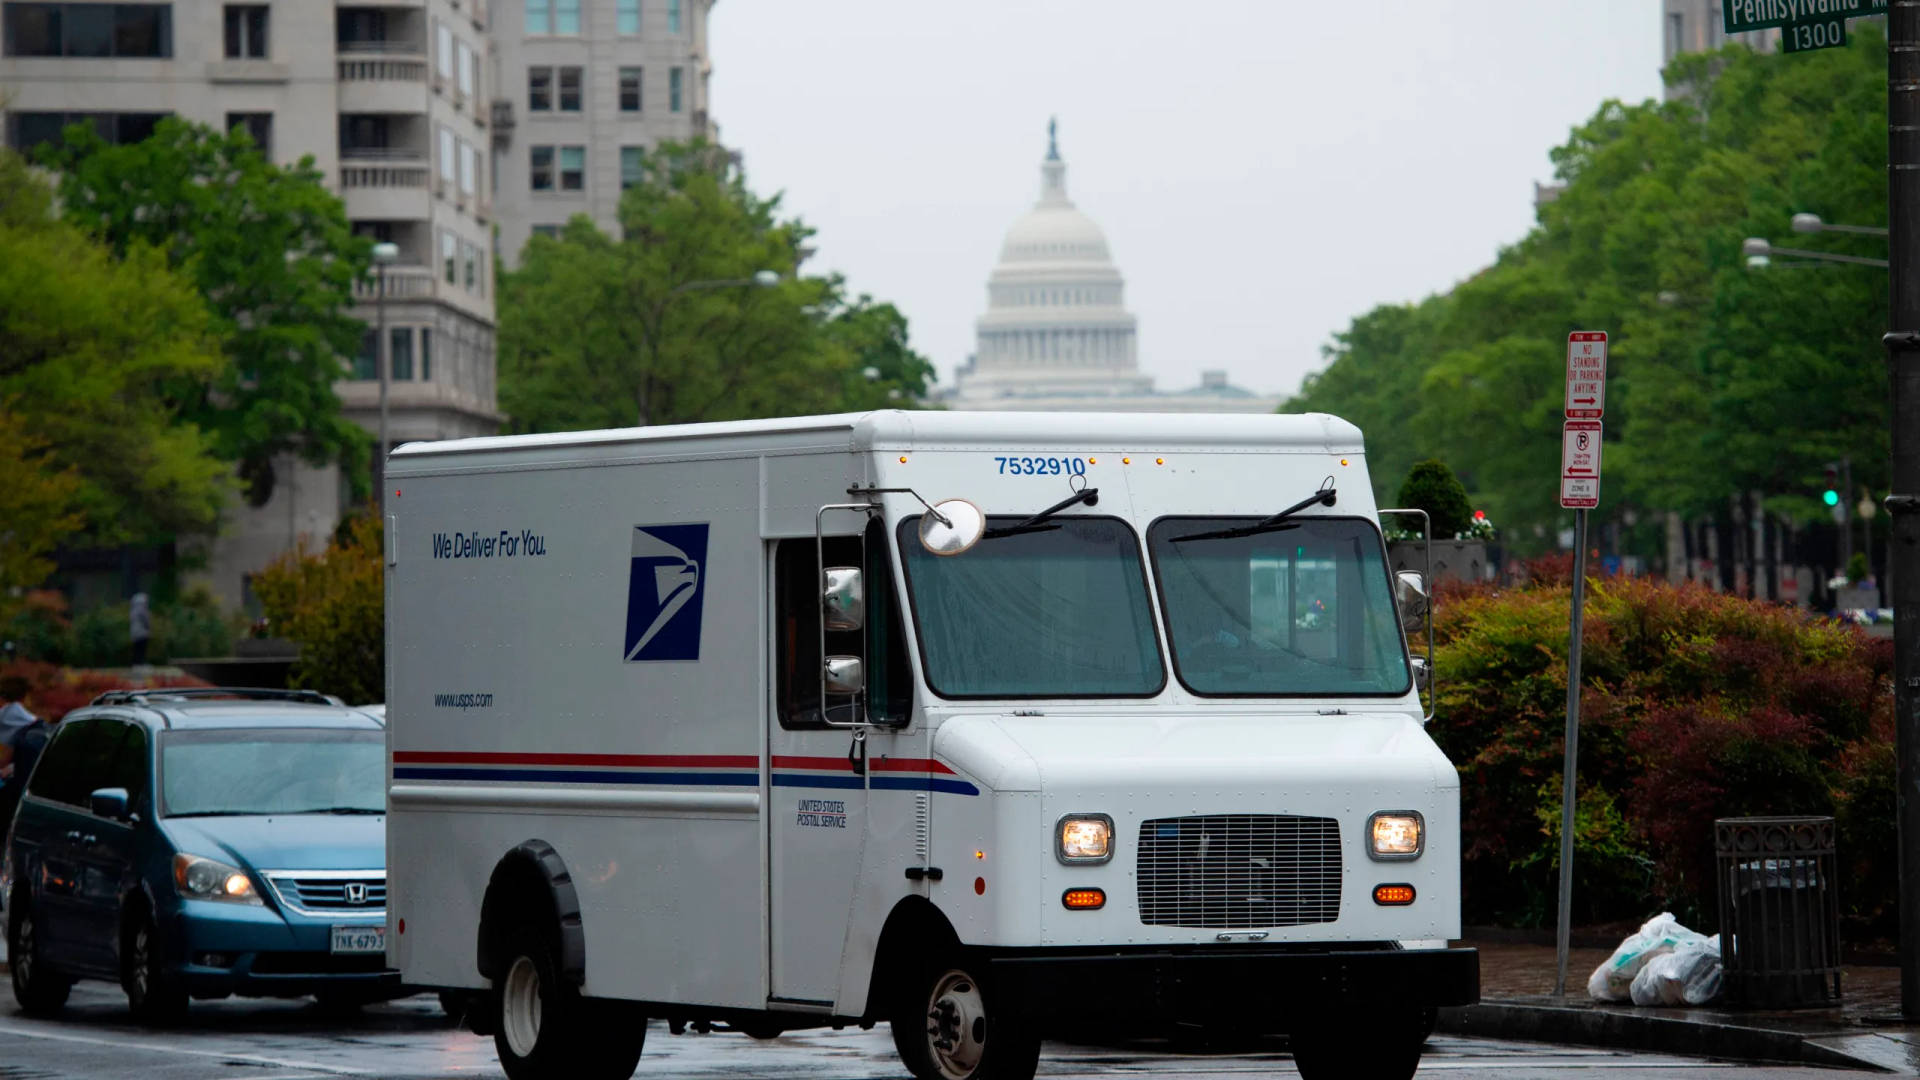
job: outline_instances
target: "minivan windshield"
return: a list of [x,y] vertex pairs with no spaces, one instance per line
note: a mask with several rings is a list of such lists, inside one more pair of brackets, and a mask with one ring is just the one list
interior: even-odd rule
[[[958,556],[935,556],[918,543],[918,516],[900,522],[898,533],[926,677],[933,691],[948,698],[1012,698],[1152,696],[1166,682],[1136,533],[1125,522],[1112,517],[1062,516],[1016,534],[989,536]],[[989,516],[988,528],[1010,527],[1027,519],[1019,516]]]
[[384,814],[385,744],[383,732],[366,730],[236,728],[205,730],[173,730],[162,733],[160,745],[161,814],[168,816],[221,816],[305,813]]
[[1176,673],[1186,687],[1197,694],[1216,696],[1340,696],[1405,694],[1411,685],[1411,674],[1378,528],[1364,519],[1314,516],[1290,520],[1249,536],[1232,533],[1261,519],[1249,517],[1175,517],[1158,519],[1148,530],[1149,546],[1160,587]]

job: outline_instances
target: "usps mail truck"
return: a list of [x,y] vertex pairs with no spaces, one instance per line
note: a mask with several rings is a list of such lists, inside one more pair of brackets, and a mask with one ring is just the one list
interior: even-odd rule
[[1431,641],[1419,575],[1390,573],[1358,429],[1332,416],[1183,416],[893,412],[411,444],[393,452],[386,475],[390,959],[408,983],[468,996],[509,1077],[624,1078],[635,1069],[649,1023],[770,1038],[794,1028],[888,1025],[905,1067],[922,1080],[1028,1080],[1044,1039],[1202,1030],[1284,1034],[1305,1077],[1409,1077],[1437,1008],[1478,999],[1477,955],[1447,945],[1459,932],[1458,775],[1425,731],[1421,688]]

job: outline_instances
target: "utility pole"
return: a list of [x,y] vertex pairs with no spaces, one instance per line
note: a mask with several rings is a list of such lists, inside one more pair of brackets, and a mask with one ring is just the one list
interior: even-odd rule
[[1899,845],[1899,949],[1902,1013],[1909,1020],[1920,1020],[1920,785],[1920,675],[1920,220],[1914,212],[1920,209],[1920,0],[1890,0],[1888,18],[1889,215],[1890,329],[1884,340],[1888,350],[1892,421],[1892,491],[1885,503],[1891,515],[1889,563],[1895,594],[1891,600],[1895,615],[1895,686]]

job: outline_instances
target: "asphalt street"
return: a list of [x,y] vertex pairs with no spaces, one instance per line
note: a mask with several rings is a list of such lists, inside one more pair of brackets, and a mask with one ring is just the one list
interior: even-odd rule
[[[0,1080],[207,1080],[306,1080],[329,1077],[410,1078],[498,1077],[491,1041],[454,1028],[430,996],[376,1006],[344,1019],[325,1015],[309,1002],[229,1001],[198,1003],[182,1028],[160,1031],[132,1023],[116,987],[85,983],[76,987],[66,1015],[50,1021],[21,1016],[0,989]],[[637,1078],[725,1078],[729,1080],[878,1080],[904,1077],[885,1030],[800,1032],[764,1043],[737,1034],[673,1035],[654,1025]],[[1852,1074],[1804,1068],[1768,1068],[1612,1051],[1436,1037],[1421,1068],[1424,1075],[1492,1075],[1507,1079],[1585,1077],[1629,1072],[1655,1080],[1756,1078],[1833,1077]],[[1050,1043],[1042,1060],[1043,1077],[1142,1076],[1184,1078],[1295,1074],[1281,1042],[1245,1051],[1168,1055],[1147,1047],[1092,1047]]]

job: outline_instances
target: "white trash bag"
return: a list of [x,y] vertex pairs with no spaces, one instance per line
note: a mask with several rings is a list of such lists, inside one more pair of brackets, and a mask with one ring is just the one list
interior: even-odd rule
[[1595,969],[1588,982],[1588,995],[1596,1001],[1623,1002],[1631,1000],[1631,991],[1635,979],[1649,962],[1658,957],[1674,951],[1683,941],[1703,942],[1708,939],[1680,925],[1671,913],[1665,911],[1649,920],[1634,934],[1625,939],[1607,960]]
[[1711,938],[1695,938],[1679,942],[1673,949],[1648,961],[1631,983],[1630,998],[1635,1005],[1683,1006],[1705,1004],[1718,996],[1722,980],[1718,935]]

